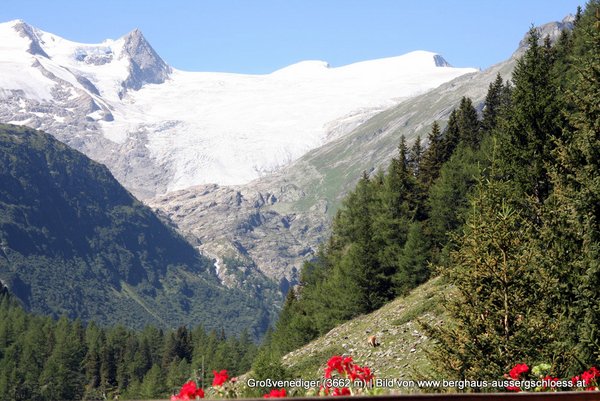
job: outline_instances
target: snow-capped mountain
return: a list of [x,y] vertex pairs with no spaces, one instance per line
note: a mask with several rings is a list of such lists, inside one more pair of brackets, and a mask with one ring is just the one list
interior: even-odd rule
[[243,184],[289,163],[311,150],[345,134],[376,113],[475,69],[452,68],[441,56],[431,52],[417,51],[401,56],[369,61],[333,68],[323,61],[304,61],[264,75],[180,71],[167,65],[144,38],[138,29],[116,40],[107,40],[99,44],[76,43],[42,31],[18,20],[0,24],[0,121],[26,125],[44,130],[108,166],[119,180],[138,196],[145,197],[205,183]]

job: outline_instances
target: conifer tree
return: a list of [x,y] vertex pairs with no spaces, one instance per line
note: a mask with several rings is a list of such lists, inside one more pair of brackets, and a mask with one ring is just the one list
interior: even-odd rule
[[392,289],[391,282],[391,277],[387,276],[377,257],[377,250],[374,244],[375,234],[373,228],[372,205],[374,199],[368,175],[364,173],[354,192],[354,197],[350,197],[347,206],[352,232],[352,241],[333,273],[334,280],[339,286],[335,292],[337,296],[340,316],[348,315],[353,316],[372,311],[382,306],[384,302],[390,298]]
[[422,223],[415,221],[410,224],[407,235],[407,238],[397,262],[398,265],[397,270],[393,277],[394,287],[397,295],[406,295],[409,291],[425,281],[429,276],[428,264],[430,247],[428,238],[423,234]]
[[505,89],[504,82],[499,72],[494,82],[490,83],[486,96],[483,111],[483,118],[481,123],[481,127],[484,133],[489,134],[496,128],[501,111],[507,101],[503,98],[509,94]]
[[443,164],[442,144],[442,138],[440,128],[438,123],[435,120],[428,136],[428,145],[422,157],[420,168],[420,179],[427,190],[438,177],[442,162]]
[[560,136],[559,113],[552,70],[554,59],[552,48],[546,45],[542,46],[538,44],[540,37],[536,29],[532,28],[527,38],[528,48],[523,56],[518,61],[513,74],[514,88],[512,92],[512,105],[507,123],[503,125],[504,134],[501,148],[502,154],[501,173],[514,184],[515,190],[533,196],[537,205],[541,205],[547,197],[551,188],[547,168],[552,159],[552,149],[556,139]]
[[485,156],[492,143],[491,137],[486,137],[482,143],[478,151],[462,144],[456,149],[452,158],[444,164],[440,172],[440,177],[432,186],[427,199],[428,219],[425,223],[425,230],[433,248],[433,258],[435,262],[444,265],[447,261],[445,248],[449,243],[451,234],[456,232],[464,224],[469,206],[468,197],[478,180],[482,178],[482,172],[487,166],[489,161]]
[[600,3],[596,0],[590,3],[580,18],[574,31],[572,64],[577,66],[571,81],[567,82],[564,101],[569,107],[566,115],[568,124],[556,150],[558,163],[552,174],[555,189],[548,203],[547,225],[544,235],[547,266],[556,279],[558,292],[555,299],[564,316],[568,318],[562,331],[566,346],[576,351],[575,360],[590,364],[596,364],[600,361],[600,271],[600,167]]
[[536,249],[530,241],[532,225],[521,212],[520,200],[511,198],[510,184],[498,181],[481,181],[476,189],[468,219],[463,231],[455,240],[461,246],[451,254],[452,268],[444,269],[443,273],[456,288],[457,294],[447,302],[453,323],[447,327],[429,328],[439,344],[432,357],[444,376],[470,380],[492,380],[502,376],[517,361],[538,361],[548,357],[548,331],[555,328],[537,301],[540,293],[548,288],[538,268]]
[[408,160],[408,164],[414,175],[418,180],[420,171],[420,165],[422,157],[423,151],[420,134],[416,138],[410,150]]
[[453,109],[449,117],[448,123],[443,132],[443,137],[441,145],[442,153],[441,159],[444,162],[450,159],[455,149],[458,145],[460,141],[460,132],[458,122],[458,115],[456,109]]
[[477,112],[474,107],[470,98],[464,96],[461,100],[457,114],[457,120],[458,130],[460,134],[460,141],[473,149],[477,149],[481,140],[480,127],[478,119]]

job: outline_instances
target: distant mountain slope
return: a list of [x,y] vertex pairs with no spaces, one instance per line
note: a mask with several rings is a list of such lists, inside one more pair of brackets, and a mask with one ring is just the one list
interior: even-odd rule
[[258,300],[268,294],[243,295],[222,287],[214,273],[212,263],[202,256],[177,233],[163,224],[150,210],[138,201],[114,179],[108,169],[56,140],[48,134],[16,126],[0,125],[0,279],[31,311],[55,315],[65,314],[106,324],[120,323],[133,327],[141,327],[150,323],[166,327],[191,324],[237,332],[249,326],[257,335],[266,328],[270,317]]
[[[197,239],[202,250],[218,257],[251,259],[259,270],[278,281],[283,277],[293,282],[304,260],[310,257],[329,233],[329,223],[345,194],[355,186],[363,171],[372,172],[379,168],[385,168],[396,153],[401,134],[405,136],[410,144],[419,134],[424,141],[433,122],[437,121],[444,125],[452,109],[456,108],[463,96],[469,96],[480,110],[490,84],[499,73],[505,81],[510,79],[516,60],[523,53],[525,45],[523,41],[511,58],[482,71],[463,75],[428,92],[408,100],[375,115],[345,135],[309,152],[289,165],[275,173],[242,186],[230,186],[204,185],[166,194],[147,201],[150,205],[163,211],[178,225],[181,231]],[[538,27],[541,37],[550,36],[551,40],[556,40],[562,29],[572,29],[573,16],[569,16],[561,22],[552,22]]]
[[243,184],[289,163],[308,151],[344,134],[377,112],[475,69],[451,67],[439,54],[418,50],[402,56],[361,62],[339,67],[331,67],[324,61],[303,61],[264,75],[178,71],[168,66],[152,48],[138,29],[116,40],[107,40],[97,45],[73,42],[16,20],[0,24],[0,121],[42,129],[94,159],[107,165],[120,182],[140,198],[205,183]]

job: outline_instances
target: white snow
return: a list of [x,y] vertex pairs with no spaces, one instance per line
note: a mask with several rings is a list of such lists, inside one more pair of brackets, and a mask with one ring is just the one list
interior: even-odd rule
[[[30,65],[37,59],[56,76],[83,90],[74,74],[85,76],[99,89],[101,96],[91,96],[111,109],[115,121],[99,121],[104,137],[118,143],[134,140],[142,133],[147,134],[147,147],[159,165],[172,166],[175,175],[169,186],[169,191],[204,183],[243,184],[287,164],[341,133],[329,133],[330,129],[340,130],[351,121],[389,107],[475,69],[469,68],[435,67],[433,52],[417,51],[401,56],[362,62],[334,68],[323,61],[303,61],[265,75],[249,75],[224,73],[173,71],[167,81],[161,84],[146,84],[138,91],[128,91],[123,99],[119,99],[119,91],[128,74],[129,60],[122,56],[123,39],[106,41],[100,44],[83,44],[69,41],[52,34],[36,30],[43,49],[51,57],[34,56],[26,52],[29,42],[13,30],[14,21],[0,25],[0,95],[3,89],[23,89],[29,98],[52,99],[50,91],[54,83]],[[105,64],[97,65],[85,61],[87,56],[106,59]],[[101,113],[93,113],[90,117],[101,119]]]

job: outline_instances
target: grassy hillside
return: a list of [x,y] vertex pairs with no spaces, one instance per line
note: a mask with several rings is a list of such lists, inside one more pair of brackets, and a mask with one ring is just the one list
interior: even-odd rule
[[[437,277],[412,291],[408,296],[399,298],[370,314],[361,316],[336,327],[328,333],[303,347],[284,356],[283,363],[292,372],[292,376],[309,379],[321,377],[327,360],[334,355],[351,355],[358,364],[370,366],[376,377],[385,378],[413,379],[430,366],[426,356],[426,351],[431,345],[430,340],[422,331],[417,321],[438,324],[448,318],[444,315],[443,301],[448,292],[448,286]],[[381,345],[375,348],[368,345],[367,338],[374,334]]]

